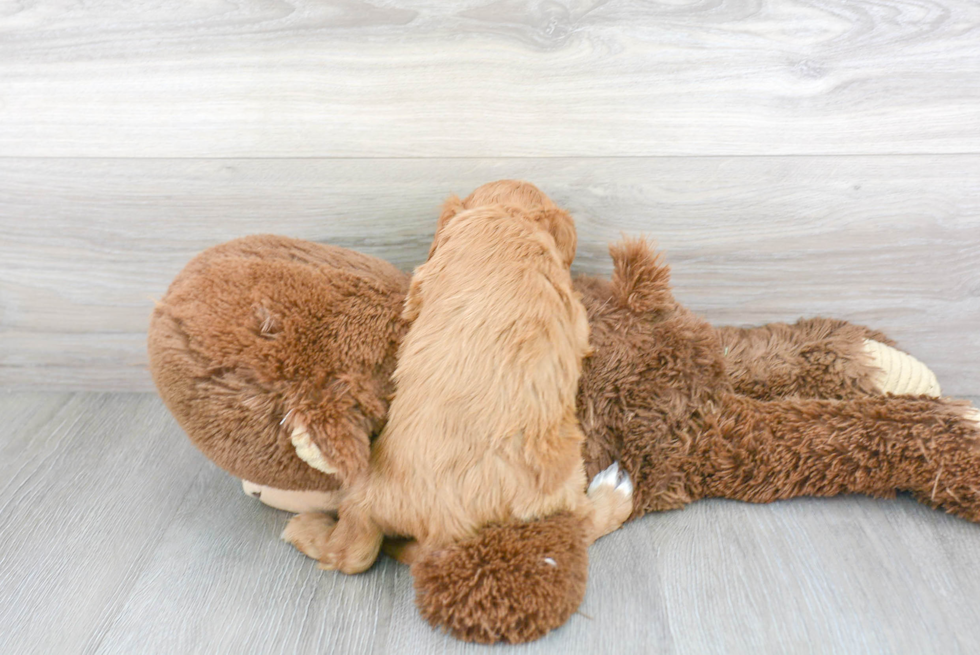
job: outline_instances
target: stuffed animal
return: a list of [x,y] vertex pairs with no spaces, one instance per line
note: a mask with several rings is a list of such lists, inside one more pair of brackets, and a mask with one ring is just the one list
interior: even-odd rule
[[[851,492],[887,498],[906,490],[927,505],[980,522],[980,415],[966,403],[942,398],[933,373],[879,332],[838,320],[818,318],[752,328],[714,328],[673,300],[667,267],[643,240],[626,240],[610,248],[615,270],[611,280],[583,277],[575,281],[589,316],[593,354],[585,361],[576,405],[586,440],[583,453],[589,478],[618,461],[634,482],[633,518],[713,496],[762,503],[805,495],[828,496]],[[150,368],[162,398],[199,450],[241,481],[245,490],[267,504],[294,512],[336,511],[345,484],[368,463],[371,440],[384,424],[399,341],[407,329],[401,312],[410,277],[383,261],[336,247],[271,236],[251,236],[211,248],[189,262],[154,311],[149,332]],[[488,526],[472,539],[434,552],[419,552],[394,544],[385,550],[411,562],[418,605],[425,619],[460,638],[480,642],[527,642],[564,623],[584,598],[587,559],[582,527],[568,514],[533,522]]]

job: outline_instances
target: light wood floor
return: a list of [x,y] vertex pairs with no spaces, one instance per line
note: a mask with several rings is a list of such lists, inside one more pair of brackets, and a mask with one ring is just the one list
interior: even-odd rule
[[[460,653],[486,650],[436,633],[418,617],[408,569],[384,558],[365,574],[351,577],[322,571],[277,537],[289,516],[242,495],[239,485],[196,452],[157,398],[150,394],[0,393],[0,424],[7,436],[0,449],[0,653],[44,655],[82,653],[318,653]],[[975,653],[979,651],[980,527],[903,499],[846,498],[792,501],[763,506],[723,501],[700,501],[683,510],[646,516],[592,547],[589,587],[579,615],[540,641],[513,651],[575,655],[601,653]]]

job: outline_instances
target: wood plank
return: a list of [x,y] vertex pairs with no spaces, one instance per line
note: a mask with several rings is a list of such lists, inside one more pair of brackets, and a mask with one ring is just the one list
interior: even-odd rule
[[574,1],[524,4],[505,0],[415,1],[303,0],[160,4],[150,2],[61,4],[33,0],[10,4],[0,17],[0,153],[5,156],[234,157],[524,156],[980,153],[979,8],[971,0],[836,2],[790,2],[772,6],[740,1],[706,4]]
[[152,303],[191,257],[206,247],[247,233],[272,232],[345,246],[385,258],[408,271],[425,257],[440,202],[450,192],[465,194],[485,181],[511,176],[532,180],[575,214],[581,236],[576,271],[594,274],[610,272],[606,244],[624,233],[654,237],[672,262],[677,296],[717,324],[757,323],[827,314],[883,328],[937,372],[947,394],[980,393],[980,193],[980,155],[884,157],[794,157],[429,160],[234,159],[230,160],[0,159],[0,368],[0,387],[123,390],[152,389],[145,367],[145,330]]
[[97,637],[103,623],[112,617],[126,599],[133,579],[154,550],[161,531],[169,524],[192,480],[210,464],[190,445],[158,399],[148,395],[0,394],[0,424],[5,425],[0,445],[0,621],[0,653],[76,653]]

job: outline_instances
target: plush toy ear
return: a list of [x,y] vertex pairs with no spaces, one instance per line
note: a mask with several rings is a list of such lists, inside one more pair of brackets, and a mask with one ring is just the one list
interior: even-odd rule
[[502,641],[512,643],[529,642],[564,624],[580,605],[584,597],[588,565],[586,526],[582,520],[566,513],[531,522],[513,523],[486,527],[474,538],[438,550],[421,549],[411,568],[416,591],[416,602],[423,617],[434,627],[439,627],[461,640],[488,644]]

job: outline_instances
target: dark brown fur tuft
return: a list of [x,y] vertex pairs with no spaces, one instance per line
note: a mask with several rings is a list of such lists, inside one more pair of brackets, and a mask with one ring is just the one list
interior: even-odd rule
[[477,537],[434,552],[422,552],[411,569],[415,581],[416,601],[422,615],[432,625],[443,629],[462,640],[487,644],[499,642],[520,643],[531,641],[564,624],[580,605],[585,593],[588,563],[585,525],[567,513],[528,523],[518,523],[486,527]]
[[661,256],[653,251],[648,243],[643,239],[625,238],[618,243],[610,246],[609,251],[614,264],[613,285],[617,302],[635,313],[645,313],[670,310],[676,305],[670,287],[670,269],[662,260]]
[[862,348],[864,339],[871,339],[890,345],[895,343],[879,332],[844,321],[819,317],[799,320],[795,324],[775,323],[749,328],[723,327],[718,330],[730,377],[737,393],[768,400],[789,396],[798,396],[840,399],[878,394],[873,382],[873,371],[869,366]]

